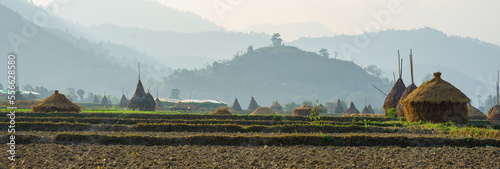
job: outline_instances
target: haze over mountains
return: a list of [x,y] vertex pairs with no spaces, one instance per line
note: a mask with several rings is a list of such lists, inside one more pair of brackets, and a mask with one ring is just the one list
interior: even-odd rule
[[[474,39],[452,36],[432,28],[424,28],[412,30],[389,30],[367,35],[369,43],[366,47],[356,45],[355,39],[363,36],[345,35],[334,35],[327,28],[315,23],[304,23],[273,25],[269,24],[251,26],[244,33],[227,31],[223,28],[192,13],[177,10],[155,2],[139,0],[74,0],[59,9],[56,16],[51,16],[48,24],[40,30],[37,36],[20,50],[19,56],[40,56],[29,60],[20,60],[24,70],[20,74],[23,82],[35,85],[43,85],[51,89],[73,87],[98,91],[111,88],[118,89],[107,93],[120,95],[122,85],[126,84],[125,88],[133,88],[137,79],[136,63],[140,62],[144,64],[144,80],[154,88],[160,88],[160,95],[168,96],[170,89],[183,87],[165,83],[164,79],[172,72],[169,68],[176,69],[184,69],[203,68],[217,61],[232,59],[236,53],[244,53],[250,44],[255,48],[267,47],[271,44],[269,30],[275,30],[283,37],[285,45],[295,46],[302,50],[316,52],[323,48],[328,49],[331,58],[335,57],[334,50],[339,52],[337,59],[354,62],[362,67],[374,64],[385,72],[384,76],[392,80],[392,72],[397,72],[397,49],[404,60],[404,78],[406,85],[410,84],[408,56],[409,49],[413,49],[415,68],[415,81],[418,86],[425,75],[437,71],[442,71],[444,79],[452,83],[463,91],[477,103],[477,95],[485,96],[493,93],[495,70],[499,69],[500,57],[500,46]],[[23,23],[31,21],[34,14],[43,9],[20,0],[1,1],[0,4],[10,8],[0,8],[0,18],[13,24],[0,27],[0,33],[5,35],[11,32],[21,30]],[[0,42],[2,51],[13,50],[4,47],[10,43],[3,37]],[[301,31],[306,33],[312,37],[299,38],[296,33]],[[189,97],[189,91],[183,91],[181,97],[185,98]],[[57,74],[58,70],[69,70],[63,75]],[[111,12],[109,6],[117,3],[124,4],[118,6],[114,5]],[[208,99],[217,97],[213,95],[203,95]],[[62,81],[57,79],[82,79]],[[252,31],[265,33],[247,33]],[[71,63],[72,59],[80,63]],[[297,39],[292,42],[286,39]],[[20,14],[10,12],[11,9]],[[233,100],[223,100],[229,103]]]

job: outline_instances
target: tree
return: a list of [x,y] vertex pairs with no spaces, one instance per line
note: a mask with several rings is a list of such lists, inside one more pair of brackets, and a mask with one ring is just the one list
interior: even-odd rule
[[94,94],[91,92],[90,91],[87,95],[86,100],[85,98],[85,102],[90,103],[92,103],[94,98]]
[[273,33],[272,40],[271,38],[273,45],[273,46],[278,47],[278,46],[282,46],[282,38],[281,40],[280,35],[279,33],[275,33],[274,35]]
[[364,69],[366,70],[366,71],[371,74],[377,76],[375,77],[381,78],[382,73],[385,73],[382,70],[375,65],[370,65]]
[[171,90],[171,94],[169,98],[172,99],[180,99],[180,95],[181,91],[179,89],[175,88]]
[[314,104],[314,102],[312,101],[308,101],[304,100],[302,103],[302,105],[306,104],[310,106],[313,106]]
[[79,97],[82,102],[84,101],[84,97],[83,99],[85,92],[83,89],[79,89],[77,92],[77,93]]
[[53,93],[49,93],[49,90],[46,88],[42,86],[36,86],[34,91],[41,94],[39,95],[43,98],[45,98],[51,95]]
[[319,53],[322,57],[329,58],[329,54],[327,50],[327,49],[322,48],[319,52]]
[[248,45],[247,52],[249,54],[250,54],[254,52],[253,46],[251,44],[249,47]]
[[291,102],[284,105],[284,110],[287,111],[292,111],[294,109],[298,108],[299,106],[298,104],[294,102]]
[[74,99],[78,97],[76,93],[76,89],[72,87],[65,89],[67,90],[67,94],[65,95],[69,96]]

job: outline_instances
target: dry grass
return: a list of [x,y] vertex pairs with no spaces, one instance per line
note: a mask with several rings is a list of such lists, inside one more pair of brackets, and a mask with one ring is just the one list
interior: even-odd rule
[[32,106],[32,111],[35,112],[75,112],[77,113],[81,111],[80,107],[77,104],[73,103],[66,98],[63,94],[58,94],[60,93],[56,90],[54,94],[44,100],[38,104],[34,106]]

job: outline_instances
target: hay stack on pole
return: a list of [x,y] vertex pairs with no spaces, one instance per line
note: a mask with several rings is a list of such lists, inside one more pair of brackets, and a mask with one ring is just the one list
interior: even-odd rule
[[162,111],[163,110],[163,106],[159,98],[159,92],[157,89],[157,98],[155,100],[155,104],[156,106],[155,111]]
[[272,109],[277,112],[282,112],[283,108],[276,100],[274,103],[273,101],[273,104],[269,107]]
[[252,95],[250,103],[248,107],[248,110],[255,110],[259,107],[255,100],[253,96]]
[[212,115],[231,115],[231,113],[228,109],[223,107],[220,107],[218,108],[214,111],[210,114]]
[[232,108],[232,109],[236,111],[241,111],[242,110],[240,105],[236,97],[233,103]]
[[398,63],[399,77],[395,84],[387,96],[384,102],[383,109],[384,107],[384,113],[386,117],[388,115],[388,111],[392,108],[396,108],[406,87],[402,79],[402,70],[401,66],[402,62],[402,58],[400,61],[399,50],[398,53]]
[[104,105],[110,104],[110,102],[107,98],[106,96],[106,92],[104,92],[104,95],[101,101],[101,104],[106,104]]
[[500,120],[500,100],[499,96],[500,98],[499,93],[500,93],[499,88],[500,84],[500,71],[497,71],[497,82],[496,86],[497,92],[497,104],[490,109],[487,114],[488,114],[488,120]]
[[481,112],[481,111],[469,104],[468,109],[468,115],[469,119],[484,120],[488,119],[487,118],[487,116]]
[[412,55],[412,51],[410,48],[410,60],[411,72],[411,76],[412,84],[407,87],[404,91],[401,97],[397,106],[397,116],[400,117],[405,117],[404,109],[401,103],[400,103],[403,99],[417,88],[417,87],[414,83],[413,68]]
[[143,105],[146,100],[146,94],[144,88],[140,79],[140,65],[138,65],[139,69],[139,78],[138,83],[136,87],[136,90],[133,96],[128,102],[128,108],[133,110],[137,109],[142,110],[144,109],[144,105]]
[[341,102],[339,98],[338,101],[337,100],[336,105],[334,109],[334,113],[343,113],[345,110],[345,108],[343,107]]
[[468,124],[468,111],[467,106],[470,102],[470,99],[458,89],[448,82],[441,78],[441,72],[436,72],[433,79],[430,80],[421,85],[401,101],[405,111],[405,117],[408,122],[417,122],[421,120],[425,122],[447,122],[451,121],[457,124]]
[[357,114],[361,113],[359,111],[355,106],[353,102],[351,102],[350,107],[348,109],[343,112],[343,114]]
[[51,112],[56,112],[54,111],[61,112],[77,112],[77,113],[81,111],[80,107],[76,104],[70,101],[62,94],[60,94],[58,90],[55,90],[54,94],[40,102],[39,104],[32,106],[32,112],[46,112],[44,113]]
[[372,109],[371,105],[367,105],[369,106],[367,107],[371,114],[375,114],[374,110]]
[[100,103],[98,97],[97,99],[97,95],[94,95],[93,102],[94,103],[99,104]]
[[120,100],[119,107],[119,108],[123,108],[121,109],[126,108],[127,108],[127,106],[128,100],[124,94],[122,94],[122,96]]
[[270,115],[274,113],[275,114],[277,113],[272,109],[268,107],[259,107],[249,115]]
[[155,111],[156,107],[156,103],[154,98],[150,93],[148,88],[148,93],[146,93],[146,99],[143,105],[144,105],[143,110],[144,111]]
[[314,108],[313,107],[309,105],[304,103],[304,105],[296,109],[294,109],[292,110],[292,114],[295,116],[306,116],[310,115],[310,111]]

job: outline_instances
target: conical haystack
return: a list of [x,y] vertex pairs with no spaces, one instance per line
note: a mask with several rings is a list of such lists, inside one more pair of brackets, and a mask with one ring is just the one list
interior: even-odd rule
[[127,108],[128,100],[124,94],[123,94],[120,101],[119,106],[119,108]]
[[306,116],[310,115],[310,111],[314,108],[313,107],[307,104],[304,104],[304,105],[296,109],[294,109],[292,110],[292,114],[295,116]]
[[368,108],[367,106],[368,110],[372,113],[370,114],[375,114],[374,110],[372,109],[371,105],[368,105]]
[[146,99],[144,103],[142,104],[145,106],[138,108],[142,111],[155,111],[156,107],[156,103],[154,97],[150,94],[149,90],[147,94],[146,92]]
[[341,102],[339,98],[334,109],[334,113],[343,113],[345,110],[345,108],[343,107]]
[[402,95],[406,88],[406,87],[402,79],[402,65],[401,67],[402,58],[400,61],[399,52],[398,50],[398,65],[399,77],[398,79],[389,93],[386,98],[383,105],[385,117],[386,116],[388,115],[388,111],[392,108],[397,108],[397,106],[400,100]]
[[468,107],[468,115],[469,119],[472,119],[483,120],[487,119],[487,116],[481,112],[481,111],[474,107],[470,105]]
[[272,109],[277,112],[281,112],[283,109],[283,107],[276,101],[269,107]]
[[350,107],[348,109],[343,112],[343,114],[357,114],[361,113],[359,111],[355,106],[353,102],[351,102]]
[[451,84],[441,78],[441,73],[439,72],[434,73],[434,78],[424,83],[407,96],[401,101],[404,107],[406,120],[410,122],[417,122],[421,120],[425,122],[447,122],[451,121],[457,124],[464,124],[468,123],[468,111],[467,106],[470,100],[465,94]]
[[144,105],[143,105],[146,99],[146,94],[144,90],[143,86],[140,80],[139,80],[137,85],[136,90],[133,96],[128,102],[128,108],[135,110],[135,109],[139,109],[139,110],[143,109]]
[[403,99],[417,88],[417,86],[413,84],[412,84],[408,86],[404,91],[397,106],[397,117],[405,117],[404,109],[401,103],[400,103]]
[[488,114],[488,118],[486,119],[491,120],[497,121],[500,120],[500,105],[496,105],[494,106],[489,110],[487,114]]
[[253,96],[252,95],[250,103],[248,107],[248,110],[255,110],[259,107]]
[[94,94],[93,103],[99,104],[100,103],[98,98],[96,94],[95,96]]
[[106,96],[103,96],[102,101],[101,99],[101,104],[109,104],[109,101]]
[[362,109],[361,114],[373,114],[367,106],[366,106]]
[[155,107],[156,105],[155,111],[162,111],[163,110],[163,106],[160,100],[158,99],[160,98],[156,98],[155,101]]
[[76,104],[68,100],[64,95],[59,93],[58,90],[55,90],[54,94],[44,100],[38,104],[34,106],[32,106],[32,112],[56,112],[54,111],[61,112],[77,112],[77,113],[81,111],[80,107]]
[[259,107],[249,115],[271,115],[273,113],[277,113],[274,110],[268,107]]
[[236,111],[241,111],[242,109],[236,97],[233,103],[232,108],[232,109]]
[[219,107],[219,108],[212,112],[211,115],[231,115],[231,112],[227,109],[223,107]]
[[317,106],[317,108],[320,114],[321,113],[328,113],[328,111],[326,107],[321,104]]

